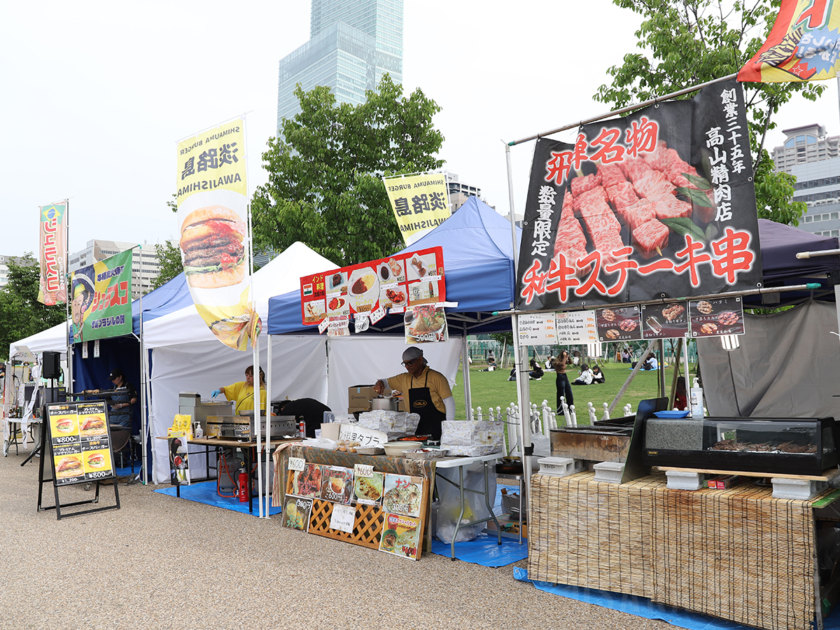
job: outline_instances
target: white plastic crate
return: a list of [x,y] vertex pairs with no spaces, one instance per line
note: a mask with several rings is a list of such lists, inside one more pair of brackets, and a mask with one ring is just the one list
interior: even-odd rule
[[544,475],[558,476],[562,477],[580,472],[584,469],[584,465],[582,461],[576,460],[571,458],[555,457],[541,458],[538,461],[540,467],[539,474]]

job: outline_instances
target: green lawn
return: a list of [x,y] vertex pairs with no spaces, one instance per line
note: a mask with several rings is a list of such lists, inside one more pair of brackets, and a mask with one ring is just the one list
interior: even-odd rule
[[[604,402],[611,402],[630,374],[629,364],[609,363],[602,367],[606,378],[606,383],[584,386],[572,386],[578,424],[588,424],[587,403],[591,402],[599,410],[598,418],[602,418]],[[480,406],[485,414],[488,408],[500,406],[503,410],[512,402],[516,402],[515,382],[508,381],[509,369],[490,372],[480,372],[482,366],[471,368],[470,374],[473,410]],[[630,403],[635,414],[640,400],[656,397],[659,372],[639,371],[611,416],[621,417],[623,405]],[[545,399],[553,409],[556,401],[555,372],[547,372],[540,381],[530,381],[531,401],[540,406]],[[459,369],[456,387],[452,390],[456,403],[456,419],[465,419],[463,379]],[[666,393],[670,392],[673,368],[668,366],[665,370]],[[569,374],[570,382],[578,375],[577,369],[570,366]]]

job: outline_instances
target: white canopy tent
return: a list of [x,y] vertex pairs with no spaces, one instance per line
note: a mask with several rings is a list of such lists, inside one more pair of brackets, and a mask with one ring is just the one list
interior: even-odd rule
[[62,323],[50,328],[42,331],[36,334],[10,344],[9,357],[13,357],[16,346],[27,346],[33,353],[52,352],[59,352],[66,355],[67,345],[67,323]]

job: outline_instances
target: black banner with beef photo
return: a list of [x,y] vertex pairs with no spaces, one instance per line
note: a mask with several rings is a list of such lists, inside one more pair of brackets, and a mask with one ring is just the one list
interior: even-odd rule
[[517,307],[523,310],[583,307],[730,292],[755,288],[762,276],[752,167],[742,87],[734,80],[709,85],[691,100],[667,102],[640,110],[626,117],[581,126],[574,145],[543,139],[537,142],[526,204],[519,267]]
[[689,332],[687,303],[670,303],[647,305],[642,305],[642,309],[643,339],[663,339],[687,337]]
[[711,337],[729,335],[740,335],[745,333],[744,322],[743,304],[740,297],[713,299],[694,301],[690,302],[690,321],[692,337]]
[[640,311],[638,306],[631,307],[596,309],[596,323],[600,342],[637,340],[641,340]]

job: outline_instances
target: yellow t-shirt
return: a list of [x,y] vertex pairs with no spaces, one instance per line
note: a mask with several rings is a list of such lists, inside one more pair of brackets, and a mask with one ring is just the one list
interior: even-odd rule
[[452,393],[448,382],[444,375],[426,366],[417,378],[413,378],[408,372],[388,378],[388,384],[391,389],[400,390],[406,398],[408,402],[408,410],[411,411],[410,389],[428,387],[430,391],[433,404],[438,411],[445,413],[446,409],[442,401],[446,398],[451,397]]
[[[224,393],[227,400],[236,400],[235,410],[235,414],[238,415],[243,411],[254,410],[254,388],[243,381],[224,387]],[[260,390],[261,402],[261,410],[264,412],[266,408],[266,389],[263,385]]]

